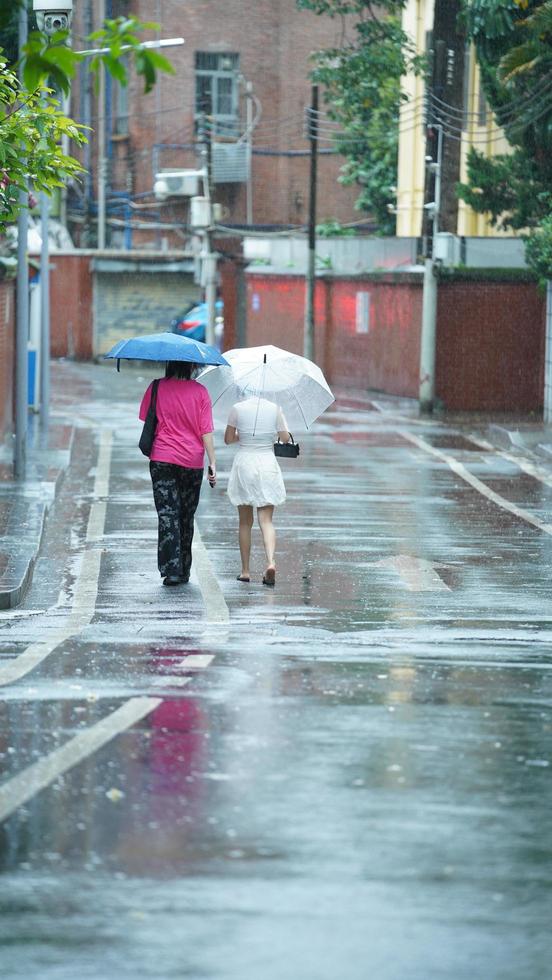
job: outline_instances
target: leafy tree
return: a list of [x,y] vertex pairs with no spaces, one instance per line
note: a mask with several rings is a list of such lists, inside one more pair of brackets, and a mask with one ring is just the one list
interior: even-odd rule
[[552,214],[548,214],[526,239],[526,257],[528,265],[537,275],[541,284],[545,285],[546,281],[552,279]]
[[416,55],[408,38],[401,26],[401,14],[407,0],[381,0],[377,3],[366,0],[297,0],[298,8],[313,10],[315,14],[342,18],[350,14],[354,19],[354,36],[346,38],[339,47],[318,52],[314,57],[313,80],[323,84],[328,116],[340,125],[340,133],[326,133],[346,160],[340,179],[346,185],[358,184],[361,189],[356,205],[359,210],[370,212],[376,218],[380,234],[394,234],[395,220],[390,211],[394,206],[397,174],[399,114],[401,102],[407,99],[401,91],[401,77],[409,71],[422,72],[426,61]]
[[8,67],[0,51],[0,229],[15,220],[20,207],[20,190],[26,190],[30,178],[35,190],[50,193],[67,179],[78,175],[82,169],[78,161],[62,152],[60,142],[63,135],[67,135],[76,143],[82,143],[85,138],[82,128],[64,115],[57,100],[50,89],[37,89],[30,93],[23,91],[15,74]]
[[[63,114],[59,94],[68,92],[77,66],[84,59],[91,72],[97,72],[101,65],[124,86],[128,81],[127,60],[143,80],[145,92],[149,92],[155,83],[157,71],[174,72],[170,62],[156,51],[142,48],[139,33],[156,28],[156,24],[144,23],[133,17],[119,17],[106,21],[102,29],[90,35],[86,42],[89,46],[107,49],[105,53],[86,58],[67,45],[67,33],[62,31],[50,38],[38,31],[33,31],[24,50],[22,69],[23,83],[19,82],[14,70],[0,48],[0,229],[15,220],[20,209],[19,189],[25,189],[30,181],[34,189],[50,193],[69,178],[77,176],[83,170],[77,160],[61,151],[61,137],[68,135],[77,146],[87,140],[83,128]],[[3,28],[13,32],[13,18],[0,23]]]
[[549,213],[552,200],[552,95],[550,76],[552,61],[552,3],[539,0],[465,0],[465,13],[468,32],[475,45],[486,97],[513,151],[488,158],[473,147],[468,154],[468,181],[458,187],[459,194],[477,213],[488,213],[493,224],[500,228],[518,230],[536,228]]

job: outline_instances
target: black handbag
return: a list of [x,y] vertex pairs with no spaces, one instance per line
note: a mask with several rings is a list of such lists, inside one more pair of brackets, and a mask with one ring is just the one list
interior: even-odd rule
[[287,443],[282,443],[279,438],[274,445],[274,453],[276,457],[297,458],[300,453],[300,449],[299,444],[295,442],[291,433],[290,432],[291,441]]
[[144,455],[149,457],[151,454],[157,423],[156,409],[157,391],[159,380],[154,380],[152,388],[152,393],[150,403],[139,442],[139,448]]

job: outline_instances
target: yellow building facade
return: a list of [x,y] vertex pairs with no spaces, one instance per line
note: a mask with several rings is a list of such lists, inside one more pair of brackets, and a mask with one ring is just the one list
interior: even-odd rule
[[[426,87],[423,79],[409,75],[403,79],[403,90],[409,99],[401,108],[400,120],[397,192],[397,235],[415,237],[421,236],[424,198],[426,139],[425,117],[426,105]],[[461,140],[460,180],[467,180],[467,157],[470,146],[474,146],[488,157],[507,152],[510,147],[487,107],[481,87],[479,68],[473,46],[466,51],[464,71],[464,118],[457,121],[448,116],[451,133],[444,133],[444,140],[455,139]],[[427,49],[427,39],[433,30],[434,12],[434,0],[409,0],[403,14],[403,28],[412,40],[418,53],[423,54]],[[459,236],[495,236],[502,234],[490,225],[485,215],[477,214],[463,202],[459,201],[457,232]]]

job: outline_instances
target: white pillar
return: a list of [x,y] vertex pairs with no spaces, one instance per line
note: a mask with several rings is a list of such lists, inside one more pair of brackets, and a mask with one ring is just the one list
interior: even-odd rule
[[432,412],[435,390],[436,333],[437,305],[437,283],[433,258],[426,258],[424,274],[422,321],[420,360],[420,383],[419,392],[420,412]]

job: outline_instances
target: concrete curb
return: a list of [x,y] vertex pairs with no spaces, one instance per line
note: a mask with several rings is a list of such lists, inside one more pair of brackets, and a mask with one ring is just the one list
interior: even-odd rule
[[514,429],[510,429],[506,426],[497,424],[491,424],[487,426],[486,435],[489,441],[498,448],[509,451],[514,450],[534,456],[538,456],[550,463],[552,456],[552,427],[543,423]]
[[[39,532],[37,536],[36,545],[30,556],[27,551],[22,563],[24,563],[24,569],[18,584],[8,588],[0,587],[0,609],[8,609],[13,608],[21,603],[32,581],[35,564],[40,551],[49,505],[44,504],[42,510]],[[6,573],[9,575],[9,565]]]
[[8,482],[0,485],[0,499],[8,513],[2,538],[2,549],[7,556],[4,569],[0,574],[0,610],[15,608],[22,602],[32,582],[35,565],[40,553],[48,513],[56,498],[71,459],[75,430],[71,426],[62,448],[35,451],[31,448],[28,455],[28,479],[22,483]]

